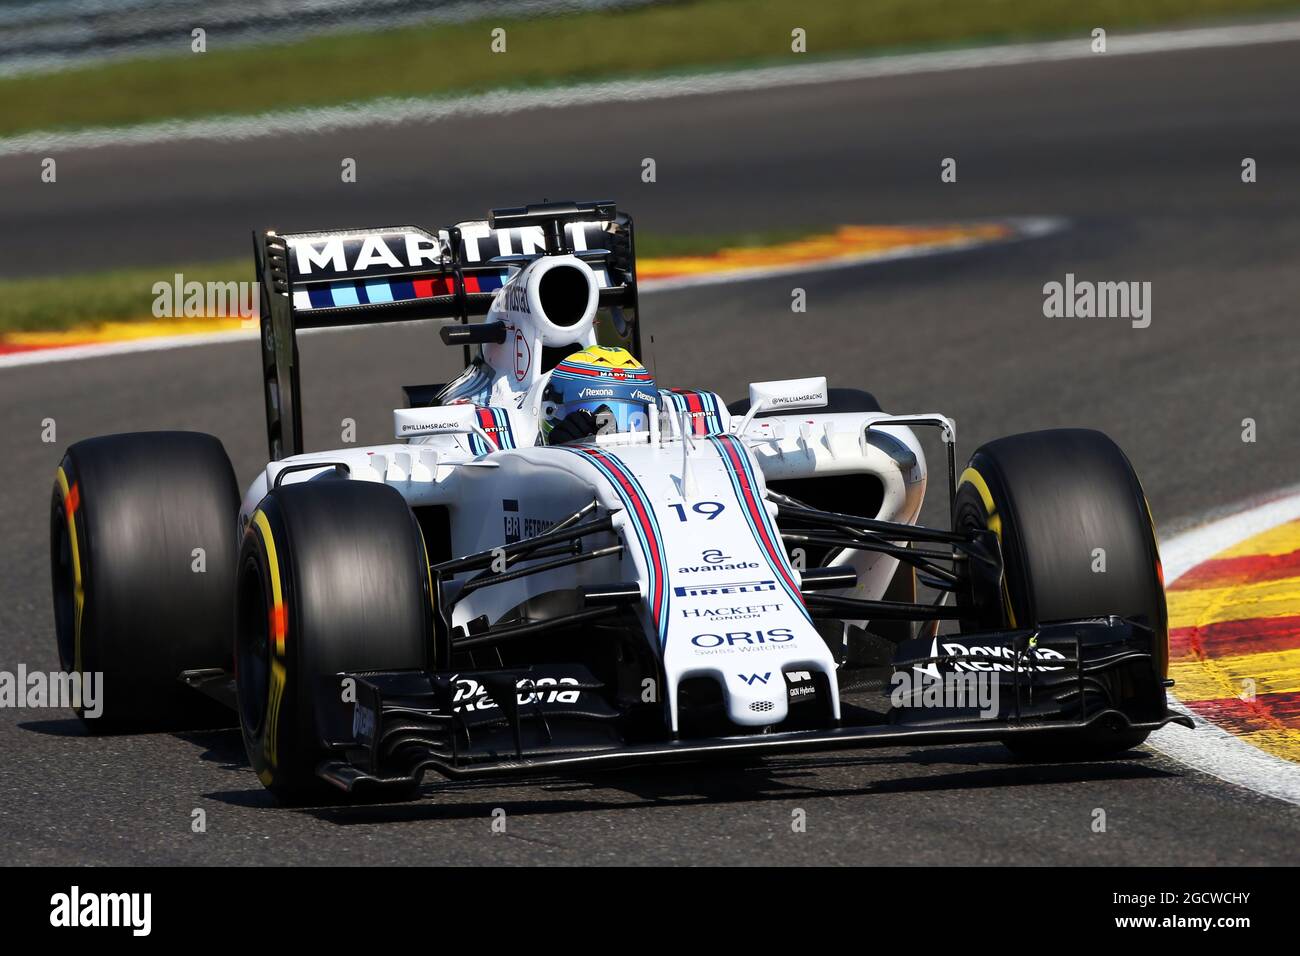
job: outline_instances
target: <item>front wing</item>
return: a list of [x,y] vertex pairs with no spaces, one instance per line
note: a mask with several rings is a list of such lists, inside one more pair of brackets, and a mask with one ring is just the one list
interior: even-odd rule
[[940,653],[921,657],[900,646],[894,673],[923,669],[978,668],[1001,683],[1000,704],[992,716],[966,710],[932,711],[898,707],[880,715],[854,708],[859,720],[819,729],[654,740],[627,734],[627,703],[612,699],[602,682],[580,665],[539,665],[515,670],[434,674],[414,672],[339,675],[322,679],[317,702],[333,756],[318,767],[318,776],[346,791],[372,786],[409,785],[431,769],[448,778],[510,776],[581,769],[609,768],[740,755],[773,755],[906,746],[930,746],[1001,741],[1046,734],[1143,732],[1178,723],[1191,727],[1188,717],[1170,712],[1163,704],[1163,691],[1139,697],[1160,703],[1135,706],[1129,693],[1136,681],[1162,687],[1149,648],[1150,633],[1141,624],[1116,618],[1046,624],[1034,631],[987,632],[977,642],[1013,649],[1014,654],[993,666],[987,656]]

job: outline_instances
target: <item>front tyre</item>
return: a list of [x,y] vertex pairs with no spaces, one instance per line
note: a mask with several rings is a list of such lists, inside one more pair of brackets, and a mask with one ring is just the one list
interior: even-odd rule
[[243,538],[236,585],[235,658],[240,724],[249,761],[262,783],[284,803],[314,802],[337,794],[315,775],[318,764],[328,757],[318,705],[319,678],[343,672],[427,670],[428,637],[432,623],[428,563],[420,527],[401,495],[384,484],[327,478],[272,489],[253,514]]
[[[975,452],[959,481],[953,521],[955,530],[989,529],[1000,538],[1005,571],[1003,601],[1006,626],[1016,627],[1113,615],[1140,620],[1153,631],[1156,676],[1166,677],[1168,660],[1168,626],[1161,566],[1152,520],[1141,485],[1128,459],[1113,441],[1097,430],[1058,429],[1016,435],[986,443]],[[1049,733],[1005,742],[1014,753],[1034,758],[1084,759],[1128,750],[1145,740],[1147,732],[1106,730],[1085,733]],[[1112,688],[1111,706],[1126,712],[1163,708],[1163,692],[1156,682],[1160,701],[1145,699],[1154,691],[1122,683]]]

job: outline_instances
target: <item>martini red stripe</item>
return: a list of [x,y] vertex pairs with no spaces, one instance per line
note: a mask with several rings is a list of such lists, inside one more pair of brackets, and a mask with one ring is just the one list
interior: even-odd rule
[[688,392],[685,396],[688,410],[691,414],[693,425],[693,434],[700,435],[707,433],[707,425],[703,413],[703,404],[698,392]]
[[486,432],[491,440],[490,444],[500,449],[500,442],[498,436],[493,434],[492,430],[495,426],[495,419],[491,408],[479,408],[477,412],[479,426]]
[[644,382],[652,380],[650,374],[643,370],[637,370],[581,366],[566,362],[562,362],[554,369],[563,373],[591,377],[603,377],[638,382]]

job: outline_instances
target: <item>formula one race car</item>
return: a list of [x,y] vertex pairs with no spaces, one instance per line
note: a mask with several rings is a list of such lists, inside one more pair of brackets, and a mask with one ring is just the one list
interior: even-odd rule
[[[1125,751],[1176,717],[1166,709],[1167,621],[1157,543],[1141,485],[1119,447],[1095,430],[1049,430],[990,441],[956,472],[954,422],[939,414],[886,415],[870,394],[810,377],[750,384],[748,398],[728,405],[712,391],[657,387],[642,363],[632,220],[610,203],[549,203],[507,210],[432,233],[413,226],[254,236],[270,460],[241,498],[223,446],[209,435],[160,431],[99,437],[70,446],[58,470],[51,519],[54,604],[63,667],[104,673],[102,727],[177,727],[208,719],[212,698],[237,711],[250,761],[262,782],[284,801],[319,799],[325,792],[409,796],[429,768],[450,777],[881,746],[1000,741],[1023,756],[1068,759]],[[441,340],[465,348],[467,370],[452,383],[407,387],[408,407],[394,411],[395,444],[304,453],[296,339],[298,329],[442,318]],[[928,468],[915,429],[937,429],[946,451],[951,530],[918,527]]]

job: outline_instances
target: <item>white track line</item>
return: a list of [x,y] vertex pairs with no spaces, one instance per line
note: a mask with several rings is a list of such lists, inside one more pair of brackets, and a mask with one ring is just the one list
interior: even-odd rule
[[[982,246],[992,246],[1041,237],[1063,229],[1069,221],[1056,217],[1015,217],[996,221],[1012,228],[1012,235],[999,239],[963,239],[932,245],[877,252],[866,252],[820,262],[809,262],[751,268],[723,273],[692,275],[643,281],[638,290],[643,294],[694,287],[756,280],[906,259],[912,259],[958,252]],[[197,346],[238,342],[257,338],[259,331],[255,328],[203,334],[163,336],[74,346],[43,348],[0,355],[0,369]],[[345,326],[340,328],[303,330],[302,335],[360,327]],[[982,223],[972,222],[964,225],[978,225]]]
[[258,115],[163,121],[132,126],[93,128],[77,131],[40,131],[0,139],[0,156],[191,140],[227,141],[439,120],[452,117],[509,114],[521,111],[736,92],[967,69],[1300,41],[1300,19],[1275,22],[1109,35],[1106,54],[1093,53],[1089,33],[1065,40],[839,60],[524,90],[506,89],[468,96],[392,98],[328,107],[265,112]]
[[[1300,806],[1300,764],[1274,756],[1242,740],[1196,714],[1176,699],[1177,686],[1168,698],[1171,708],[1191,716],[1197,725],[1193,731],[1172,724],[1149,737],[1148,745],[1181,763],[1230,783]],[[1276,496],[1241,511],[1178,534],[1160,545],[1167,580],[1169,584],[1203,561],[1245,539],[1283,523],[1300,518],[1300,487],[1280,491]]]

